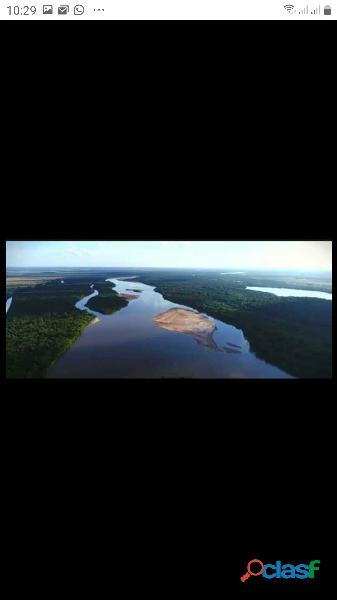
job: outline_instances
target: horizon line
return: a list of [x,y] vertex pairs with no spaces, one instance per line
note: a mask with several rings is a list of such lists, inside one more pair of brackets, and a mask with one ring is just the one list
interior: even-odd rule
[[269,270],[274,271],[272,270],[303,271],[327,271],[332,273],[332,268],[330,267],[323,268],[293,267],[243,267],[245,266],[237,267],[225,267],[227,266],[219,267],[175,266],[163,266],[163,267],[151,265],[152,266],[103,266],[97,265],[93,266],[73,265],[59,265],[55,266],[47,265],[40,266],[36,265],[26,265],[22,266],[16,265],[6,265],[6,269],[27,269],[31,268],[38,269],[71,269],[69,268],[84,269],[96,268],[103,269],[177,269],[204,270],[210,269],[211,270],[217,270],[226,269],[230,271],[236,272],[236,269],[245,269],[246,271]]

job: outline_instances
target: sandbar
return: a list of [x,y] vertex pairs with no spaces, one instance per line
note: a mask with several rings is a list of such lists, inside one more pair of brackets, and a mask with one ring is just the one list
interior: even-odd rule
[[173,308],[154,317],[154,322],[159,326],[169,331],[174,332],[182,333],[190,335],[199,343],[213,349],[220,350],[214,341],[212,336],[216,328],[214,321],[199,313],[187,309]]
[[139,296],[139,294],[122,293],[119,293],[119,296],[124,298],[128,300],[130,300],[137,299]]
[[97,317],[95,317],[88,325],[89,326],[97,323],[101,320]]

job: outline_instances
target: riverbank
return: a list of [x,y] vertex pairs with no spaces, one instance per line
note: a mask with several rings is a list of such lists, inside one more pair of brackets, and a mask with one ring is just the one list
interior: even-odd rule
[[182,280],[180,275],[148,273],[138,279],[149,285],[155,286],[156,291],[162,294],[166,300],[195,309],[213,318],[241,329],[250,343],[251,350],[261,359],[279,368],[295,377],[304,378],[330,378],[332,374],[332,303],[325,300],[313,298],[280,297],[270,294],[243,289],[243,284],[228,283],[214,276],[185,274]]
[[67,279],[61,287],[60,280],[56,280],[38,284],[33,287],[29,286],[21,286],[16,288],[14,301],[6,317],[6,378],[40,378],[45,376],[50,366],[67,351],[71,348],[89,324],[97,322],[95,316],[75,308],[75,303],[88,294],[91,281],[84,280],[76,282]]
[[[199,314],[187,305],[177,305],[167,301],[149,285],[138,282],[136,287],[141,290],[139,298],[114,315],[103,316],[95,327],[88,327],[70,350],[49,371],[47,377],[74,379],[84,378],[107,379],[199,378],[213,379],[242,378],[289,378],[288,374],[265,362],[260,360],[250,351],[249,344],[239,329],[212,319],[208,314]],[[118,294],[125,293],[130,286],[130,282],[113,279],[114,289]]]
[[93,325],[99,322],[101,320],[97,317],[95,317],[88,326]]
[[40,378],[44,377],[49,367],[73,345],[84,330],[95,318],[91,315],[75,311],[71,314],[61,315],[46,315],[39,317],[16,317],[7,319],[6,328],[6,378]]
[[[108,272],[98,279],[91,273],[83,277],[61,279],[32,287],[18,287],[6,319],[7,335],[7,377],[42,377],[48,361],[52,362],[73,345],[78,349],[65,354],[77,357],[78,368],[72,363],[76,377],[89,376],[144,377],[162,376],[215,377],[283,377],[289,374],[299,377],[331,377],[331,302],[313,298],[279,298],[274,295],[244,289],[243,283],[222,281],[226,278],[209,274],[179,273],[146,273],[133,284],[125,276],[123,285]],[[123,302],[125,309],[111,319],[104,315],[95,328],[91,328],[82,336],[83,329],[97,317],[97,313],[89,314],[74,308],[80,299],[87,301],[95,289],[100,290],[92,300],[105,296],[109,304],[107,315],[111,313],[111,302]],[[157,324],[154,318],[173,310],[173,302],[178,310],[186,310],[190,318],[195,308],[203,317],[216,320],[216,331],[198,330],[186,326],[170,316],[171,322]],[[200,353],[188,337],[193,336],[196,341],[212,349],[211,339],[228,354],[224,362],[222,352],[207,353],[203,347]],[[142,290],[136,302],[131,302],[120,295],[137,289]],[[241,352],[242,332],[249,345],[248,352]],[[88,351],[88,362],[84,364],[82,348]],[[61,376],[69,376],[69,364],[65,361],[66,367]],[[188,334],[184,336],[169,335],[168,331]],[[240,361],[235,363],[235,354],[240,354]]]
[[123,297],[115,292],[113,288],[116,285],[110,281],[103,281],[105,282],[95,284],[95,290],[97,290],[98,294],[92,297],[88,302],[86,306],[91,310],[96,311],[105,315],[109,315],[127,306],[129,298]]

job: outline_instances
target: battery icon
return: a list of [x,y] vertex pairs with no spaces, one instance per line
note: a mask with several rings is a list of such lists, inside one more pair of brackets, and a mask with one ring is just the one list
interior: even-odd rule
[[331,6],[327,5],[325,6],[324,7],[324,15],[331,15]]

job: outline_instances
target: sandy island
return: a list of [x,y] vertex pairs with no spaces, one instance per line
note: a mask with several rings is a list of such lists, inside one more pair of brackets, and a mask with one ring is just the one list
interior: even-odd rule
[[212,336],[216,329],[216,325],[213,321],[201,314],[190,310],[177,308],[178,309],[171,309],[154,317],[154,322],[159,326],[169,331],[183,333],[190,335],[200,344],[213,349],[220,350],[214,341]]
[[121,297],[126,298],[124,299],[130,300],[137,299],[139,296],[139,294],[120,293],[118,295]]

